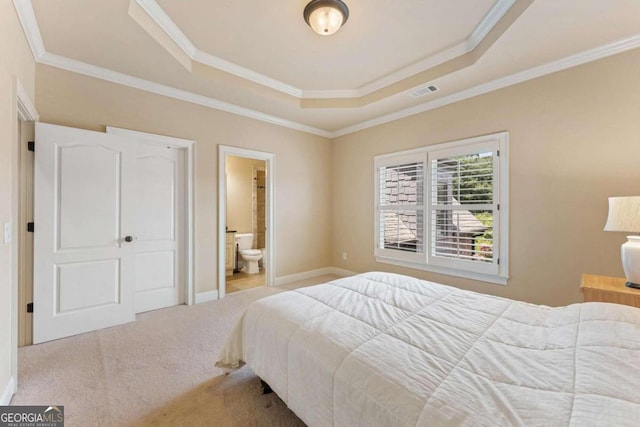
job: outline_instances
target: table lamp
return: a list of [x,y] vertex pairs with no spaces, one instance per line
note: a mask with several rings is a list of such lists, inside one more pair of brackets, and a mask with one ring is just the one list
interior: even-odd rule
[[621,254],[623,267],[627,281],[626,286],[628,287],[640,289],[640,196],[635,196],[631,197],[609,197],[609,208],[607,221],[603,231],[625,232],[638,233],[637,235],[633,235],[627,236],[627,241],[621,246]]

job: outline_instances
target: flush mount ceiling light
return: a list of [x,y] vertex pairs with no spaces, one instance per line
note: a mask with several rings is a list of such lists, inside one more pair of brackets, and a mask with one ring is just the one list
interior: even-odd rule
[[339,0],[312,0],[305,8],[303,14],[306,22],[318,35],[331,35],[338,31],[347,20],[349,15],[349,9],[343,1]]

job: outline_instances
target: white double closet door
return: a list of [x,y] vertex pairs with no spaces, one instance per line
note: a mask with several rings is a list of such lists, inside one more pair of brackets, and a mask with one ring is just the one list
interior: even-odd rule
[[135,138],[37,123],[34,184],[34,303],[33,342],[38,343],[133,321],[136,313],[184,303],[185,179],[183,150],[145,143]]

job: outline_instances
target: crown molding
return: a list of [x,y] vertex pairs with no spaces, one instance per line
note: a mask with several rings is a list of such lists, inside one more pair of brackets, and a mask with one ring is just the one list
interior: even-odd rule
[[397,82],[474,50],[478,45],[497,24],[517,0],[497,0],[466,40],[450,48],[441,51],[355,89],[339,90],[304,90],[208,53],[198,49],[159,5],[155,0],[129,0],[136,2],[180,49],[192,60],[295,97],[299,99],[323,99],[360,98]]
[[38,62],[58,68],[157,94],[273,124],[332,139],[421,113],[530,80],[640,47],[640,33],[632,36],[555,61],[504,77],[422,104],[369,120],[332,132],[320,129],[211,98],[92,65],[50,53],[45,53]]
[[155,0],[135,0],[136,2],[173,41],[179,47],[192,59],[197,54],[198,50],[174,22],[164,11]]
[[391,85],[426,70],[463,55],[469,52],[466,42],[461,43],[443,51],[437,53],[414,64],[405,67],[388,75],[373,81],[357,89],[357,97],[362,97]]
[[302,90],[294,87],[276,79],[267,76],[198,49],[159,5],[155,0],[134,0],[142,9],[191,60],[231,74],[236,76],[293,96],[299,98],[302,96]]
[[518,0],[498,0],[485,16],[466,41],[468,51],[474,50],[497,24],[515,3]]
[[31,1],[27,0],[12,0],[35,61],[38,63],[73,72],[157,94],[253,119],[323,137],[330,138],[331,132],[254,110],[201,95],[146,80],[51,53],[46,52]]
[[558,60],[535,67],[470,88],[432,101],[366,121],[332,132],[331,138],[335,138],[394,121],[467,99],[553,73],[577,66],[640,47],[640,33],[626,38]]
[[192,58],[192,60],[222,71],[232,74],[236,76],[270,88],[298,98],[302,98],[303,91],[290,85],[236,64],[210,54],[198,49],[196,53]]
[[332,139],[424,112],[539,77],[627,51],[640,47],[640,33],[623,39],[558,60],[476,86],[426,103],[385,115],[334,131],[328,131],[228,103],[212,98],[135,77],[54,54],[45,51],[41,36],[30,0],[12,0],[36,62],[77,73],[203,106],[327,138]]
[[356,89],[346,89],[342,90],[315,90],[301,91],[299,99],[332,99],[353,98],[357,98],[361,96],[360,92]]
[[152,93],[199,105],[280,126],[328,138],[332,134],[327,131],[240,106],[165,85],[118,72],[47,52],[40,58],[39,63],[72,72],[130,87]]
[[[356,97],[362,97],[407,78],[475,50],[478,45],[497,24],[508,11],[515,4],[516,0],[497,0],[493,7],[489,11],[467,39],[460,43],[449,48],[434,54],[411,65],[402,68],[388,75],[375,80],[357,89]],[[320,96],[317,98],[324,98]]]
[[17,0],[13,0],[14,7],[16,10],[18,17],[35,60],[38,61],[46,52],[39,28],[35,16],[31,1]]

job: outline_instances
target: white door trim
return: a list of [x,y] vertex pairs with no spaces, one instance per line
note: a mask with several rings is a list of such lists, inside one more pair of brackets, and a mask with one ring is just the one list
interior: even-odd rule
[[39,121],[39,116],[32,101],[29,96],[19,79],[16,79],[17,105],[17,113],[19,118],[23,121]]
[[223,298],[226,293],[225,258],[226,232],[226,155],[250,158],[265,161],[267,195],[266,200],[265,214],[266,218],[265,249],[263,264],[266,268],[265,281],[265,286],[275,286],[275,222],[274,218],[275,196],[275,154],[229,146],[219,145],[218,164],[218,282],[219,298]]
[[174,148],[186,150],[186,240],[185,244],[186,250],[185,256],[186,264],[186,274],[185,301],[187,305],[191,305],[195,303],[194,271],[194,145],[195,141],[191,140],[126,129],[110,126],[106,126],[106,132],[108,133],[138,138],[143,140],[148,143],[165,145]]
[[[12,321],[11,336],[11,378],[9,384],[11,390],[7,389],[11,394],[17,392],[18,384],[18,326],[19,322],[18,305],[18,282],[19,260],[20,249],[19,244],[19,231],[17,227],[19,223],[19,194],[12,194],[11,201],[12,205],[12,225],[13,229],[11,271],[11,317]],[[32,100],[21,82],[19,78],[14,78],[14,82],[16,105],[16,118],[24,122],[35,121],[39,121],[39,116]],[[12,169],[12,181],[17,184],[12,186],[12,193],[16,191],[21,173],[19,161],[17,167]],[[16,121],[16,127],[13,132],[12,144],[14,153],[19,153],[19,144],[23,142],[17,140],[20,134],[17,128],[17,119]],[[12,157],[12,163],[19,157],[14,154]]]

